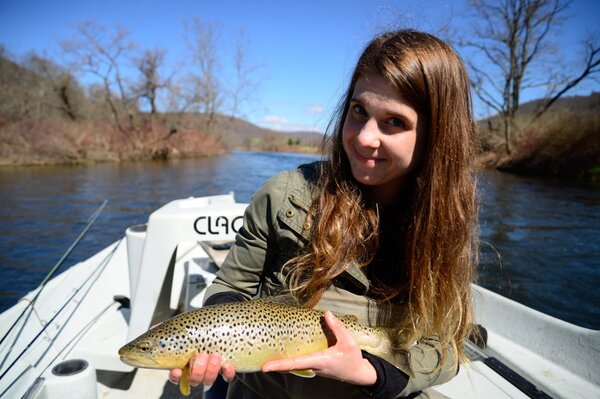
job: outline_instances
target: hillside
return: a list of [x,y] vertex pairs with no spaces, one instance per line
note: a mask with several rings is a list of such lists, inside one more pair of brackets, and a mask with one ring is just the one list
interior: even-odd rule
[[198,112],[152,113],[142,111],[139,98],[132,93],[126,99],[99,86],[83,88],[69,72],[45,59],[33,57],[22,63],[17,63],[4,56],[0,48],[0,140],[0,165],[49,164],[73,164],[95,162],[213,156],[235,149],[275,151],[316,152],[321,142],[322,134],[307,132],[284,133],[262,128],[241,119],[216,114],[211,118]]
[[478,121],[478,129],[484,151],[482,162],[485,166],[515,173],[542,176],[573,177],[587,180],[600,181],[600,93],[593,93],[587,96],[571,96],[560,99],[539,118],[534,117],[543,100],[537,100],[522,104],[516,117],[511,137],[511,153],[506,155],[500,117],[495,116]]
[[262,128],[243,120],[226,116],[217,116],[211,133],[203,133],[203,114],[180,114],[175,121],[171,115],[159,114],[152,117],[142,114],[135,130],[124,133],[113,124],[107,121],[97,120],[72,120],[58,116],[45,116],[33,118],[25,118],[15,121],[0,118],[0,166],[20,165],[74,164],[113,161],[140,160],[160,160],[221,155],[232,150],[303,152],[315,153],[319,151],[323,135],[310,132],[296,132],[292,133],[280,132]]
[[[549,112],[575,112],[577,113],[600,112],[600,93],[594,92],[586,96],[569,96],[558,99],[556,103],[552,105]],[[521,105],[519,111],[521,115],[532,115],[542,105],[543,101],[541,100],[534,100]]]
[[219,115],[217,121],[217,126],[216,130],[222,134],[222,141],[228,149],[259,150],[280,150],[287,151],[289,147],[297,147],[305,150],[316,151],[319,147],[323,138],[323,134],[315,132],[302,131],[296,132],[285,132],[272,130],[260,127],[242,119]]

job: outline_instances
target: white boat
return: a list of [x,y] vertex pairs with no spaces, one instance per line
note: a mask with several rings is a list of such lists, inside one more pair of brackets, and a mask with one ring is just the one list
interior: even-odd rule
[[[43,284],[0,315],[0,399],[133,398],[161,398],[180,397],[177,387],[167,381],[167,370],[135,369],[121,362],[117,353],[118,348],[148,329],[152,324],[165,319],[177,312],[190,310],[201,306],[205,289],[213,280],[222,250],[215,243],[231,242],[241,224],[243,212],[247,204],[236,203],[233,194],[176,200],[167,204],[150,215],[147,224],[130,227],[123,238],[86,260],[77,264]],[[488,332],[485,349],[469,344],[470,364],[462,365],[458,376],[436,389],[450,397],[458,399],[479,398],[600,398],[600,332],[579,327],[538,312],[478,286],[474,286],[477,322]],[[193,397],[202,397],[203,389],[197,388],[192,391]]]

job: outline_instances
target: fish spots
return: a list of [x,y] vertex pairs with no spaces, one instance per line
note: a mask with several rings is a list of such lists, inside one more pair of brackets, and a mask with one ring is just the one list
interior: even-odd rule
[[[326,349],[330,343],[322,312],[313,309],[293,306],[262,300],[253,301],[210,306],[176,316],[164,322],[132,342],[145,340],[151,343],[145,352],[126,345],[121,351],[136,351],[145,353],[138,356],[141,360],[136,365],[146,361],[149,367],[174,368],[183,363],[187,362],[194,352],[221,352],[223,361],[232,362],[239,372],[259,371],[265,360],[309,353]],[[377,330],[361,326],[354,321],[340,318],[359,343],[363,335],[382,334]],[[150,365],[148,358],[153,358],[154,365]]]

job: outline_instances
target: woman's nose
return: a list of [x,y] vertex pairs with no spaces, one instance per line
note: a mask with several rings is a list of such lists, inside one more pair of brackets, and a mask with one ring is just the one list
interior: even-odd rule
[[356,139],[359,145],[363,147],[368,147],[375,148],[379,147],[380,143],[379,137],[380,133],[379,128],[377,122],[374,118],[370,118],[363,124],[359,131]]

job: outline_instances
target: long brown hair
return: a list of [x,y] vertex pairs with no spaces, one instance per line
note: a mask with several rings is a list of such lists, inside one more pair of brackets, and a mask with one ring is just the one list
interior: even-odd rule
[[328,147],[329,161],[322,164],[319,182],[319,193],[311,208],[314,228],[311,245],[306,252],[291,260],[290,287],[309,306],[316,304],[327,287],[353,262],[362,267],[370,264],[379,246],[377,206],[370,200],[367,187],[361,186],[353,177],[342,143],[342,129],[357,80],[364,75],[375,74],[384,77],[407,103],[418,112],[418,139],[424,151],[420,163],[405,180],[402,190],[405,206],[398,231],[399,252],[397,266],[404,277],[403,283],[388,288],[388,300],[401,299],[406,302],[406,316],[398,327],[398,340],[406,346],[425,336],[437,336],[443,345],[451,345],[460,358],[464,358],[462,345],[473,319],[470,286],[474,276],[475,252],[477,248],[477,200],[473,166],[476,144],[468,77],[463,63],[451,47],[432,35],[411,30],[384,33],[371,41],[361,55],[339,108]]

